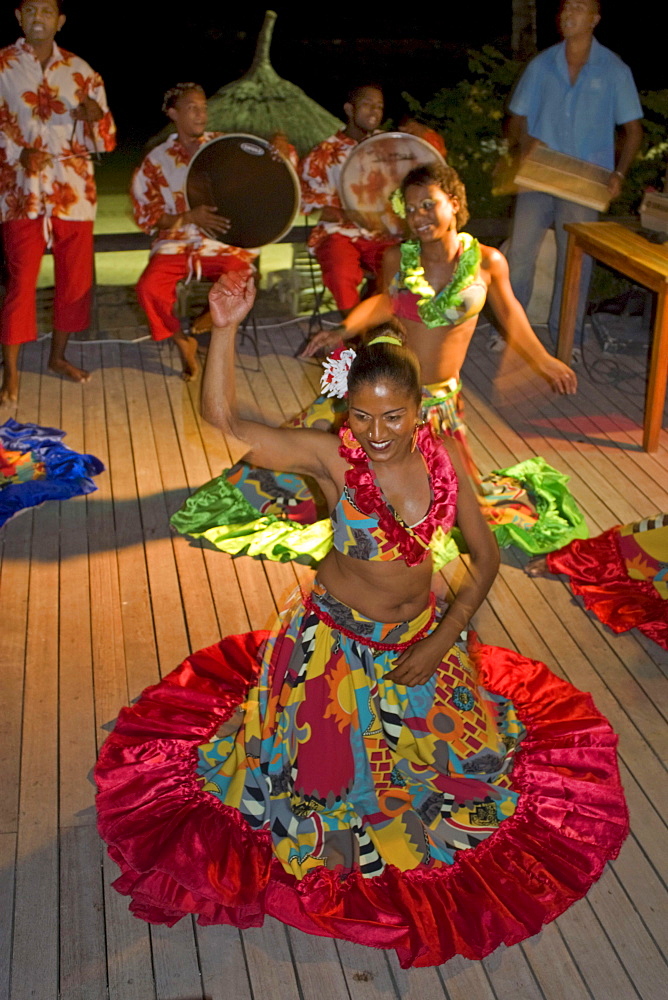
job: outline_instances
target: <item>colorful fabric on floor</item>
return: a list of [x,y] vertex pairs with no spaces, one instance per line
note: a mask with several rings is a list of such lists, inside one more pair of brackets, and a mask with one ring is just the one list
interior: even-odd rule
[[[296,475],[255,468],[241,462],[197,490],[171,518],[172,526],[181,533],[204,539],[228,554],[268,558],[275,561],[298,561],[317,566],[331,546],[331,525],[315,484]],[[473,460],[466,435],[460,382],[452,381],[423,387],[423,417],[438,434],[448,434],[459,442],[461,455],[480,501],[482,511],[502,548],[513,544],[533,554],[543,554],[588,534],[585,520],[567,487],[568,477],[558,472],[541,458],[533,458],[481,478]],[[346,414],[346,401],[320,395],[310,407],[285,425],[338,430]],[[431,540],[435,570],[456,556],[462,539],[439,533]]]
[[62,443],[66,432],[29,423],[21,424],[10,417],[0,428],[0,528],[9,519],[26,508],[38,505],[48,500],[64,500],[78,495],[87,494],[97,489],[91,477],[105,470],[103,465],[95,456],[77,453]]
[[114,887],[132,898],[131,911],[148,922],[173,924],[187,914],[197,914],[199,923],[259,926],[268,914],[306,932],[395,950],[403,967],[438,965],[458,953],[474,960],[533,935],[585,893],[619,851],[629,824],[616,764],[616,737],[589,697],[517,653],[469,641],[468,652],[456,644],[427,684],[409,689],[387,679],[396,651],[435,626],[431,605],[411,623],[379,624],[359,615],[317,585],[310,596],[293,602],[275,632],[233,636],[197,653],[121,713],[97,763],[99,829],[122,873]]
[[577,541],[547,556],[548,569],[555,574],[567,574],[573,593],[583,597],[586,606],[605,624],[619,633],[635,628],[668,650],[668,515],[661,514],[635,523],[615,527],[591,539]]

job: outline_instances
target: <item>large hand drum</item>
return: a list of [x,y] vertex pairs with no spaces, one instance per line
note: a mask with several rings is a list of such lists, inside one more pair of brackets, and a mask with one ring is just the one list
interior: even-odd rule
[[224,236],[211,232],[211,236],[232,246],[247,248],[259,247],[280,240],[292,227],[299,208],[300,195],[298,178],[291,164],[264,139],[249,134],[231,133],[212,140],[201,147],[192,159],[187,173],[186,194],[189,209],[202,205],[216,206],[218,214],[230,220],[231,226]]
[[340,177],[340,196],[345,209],[358,225],[368,230],[398,235],[405,232],[405,222],[395,214],[390,205],[390,196],[412,169],[431,163],[445,163],[442,156],[425,140],[405,133],[393,132],[374,135],[364,140],[351,150],[342,167]]

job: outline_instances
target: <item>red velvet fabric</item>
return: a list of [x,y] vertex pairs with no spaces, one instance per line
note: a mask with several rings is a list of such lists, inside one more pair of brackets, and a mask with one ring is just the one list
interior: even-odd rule
[[547,555],[547,564],[551,573],[569,575],[569,583],[573,593],[583,598],[586,606],[605,624],[618,633],[637,628],[664,649],[668,649],[668,601],[662,599],[651,582],[631,579],[619,549],[619,537],[617,528],[613,528],[594,538],[574,541],[564,548]]
[[376,878],[319,868],[298,882],[272,855],[269,834],[253,832],[237,812],[202,790],[195,776],[197,749],[233,712],[254,680],[259,648],[266,634],[233,636],[192,656],[119,716],[116,728],[103,747],[97,768],[99,829],[122,873],[114,886],[132,897],[131,910],[146,921],[171,925],[186,914],[197,913],[200,924],[229,923],[240,927],[259,926],[267,913],[308,933],[337,937],[380,948],[394,948],[403,967],[441,964],[457,953],[478,960],[503,943],[510,945],[531,936],[584,894],[601,874],[607,860],[616,856],[628,830],[628,816],[616,764],[616,736],[588,696],[552,675],[544,665],[504,649],[482,645],[473,638],[469,649],[485,687],[513,699],[527,730],[513,773],[513,787],[521,792],[518,809],[490,838],[474,849],[460,851],[453,866],[437,869],[422,867],[402,872],[390,865]]

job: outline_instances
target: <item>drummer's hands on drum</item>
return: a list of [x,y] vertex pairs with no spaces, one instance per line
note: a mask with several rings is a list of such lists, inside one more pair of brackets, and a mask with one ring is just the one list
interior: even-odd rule
[[209,292],[209,306],[213,323],[213,328],[237,327],[247,315],[254,304],[256,291],[253,270],[244,270],[227,272],[220,277]]
[[183,222],[192,223],[205,230],[211,230],[221,235],[225,235],[230,228],[231,224],[230,220],[218,214],[216,206],[201,205],[191,209],[183,215]]

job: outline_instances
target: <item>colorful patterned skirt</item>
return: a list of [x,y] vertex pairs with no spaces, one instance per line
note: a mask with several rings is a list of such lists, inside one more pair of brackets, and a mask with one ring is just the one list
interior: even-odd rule
[[[297,560],[316,566],[332,545],[332,529],[315,484],[295,475],[254,468],[242,462],[198,489],[170,519],[176,531],[203,539],[229,554],[264,557],[277,561]],[[481,478],[473,460],[466,435],[460,382],[453,381],[423,387],[423,418],[431,423],[437,433],[455,437],[486,519],[502,548],[513,544],[533,554],[544,554],[588,534],[584,518],[567,487],[568,478],[537,457]],[[337,430],[346,415],[346,401],[321,396],[307,409],[288,422],[286,426]],[[436,570],[463,550],[462,538],[437,532],[432,541],[432,554]]]
[[403,967],[441,964],[457,953],[476,959],[532,935],[586,893],[627,835],[627,812],[616,764],[616,737],[588,696],[553,676],[544,665],[504,649],[481,645],[475,638],[452,648],[427,684],[407,688],[388,679],[396,654],[437,627],[433,604],[411,622],[377,623],[344,606],[317,584],[309,596],[296,598],[273,632],[232,636],[195,654],[119,716],[114,732],[103,746],[97,768],[99,829],[122,873],[114,887],[132,897],[131,911],[148,922],[171,924],[192,913],[201,924],[261,925],[267,913],[303,931],[395,950]]
[[595,613],[600,620],[618,633],[636,628],[664,648],[668,650],[668,515],[662,514],[636,523],[615,527],[591,539],[577,541],[547,556],[548,569],[555,574],[567,574],[573,593],[583,597],[586,607]]

